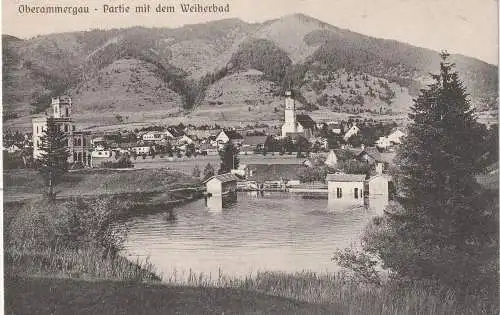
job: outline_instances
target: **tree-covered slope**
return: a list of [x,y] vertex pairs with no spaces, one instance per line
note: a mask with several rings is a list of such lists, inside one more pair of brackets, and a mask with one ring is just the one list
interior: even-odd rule
[[[135,27],[126,29],[96,30],[46,35],[24,40],[5,35],[3,40],[4,100],[4,119],[14,119],[7,124],[16,124],[16,116],[28,119],[31,114],[43,111],[50,103],[51,97],[65,93],[78,100],[76,113],[92,119],[90,108],[100,113],[141,112],[157,106],[168,111],[179,108],[179,114],[196,111],[213,100],[207,91],[221,88],[227,91],[235,88],[231,81],[224,79],[241,72],[257,70],[263,74],[250,80],[240,80],[241,84],[249,84],[256,88],[273,83],[273,102],[281,102],[284,89],[293,88],[301,103],[309,110],[319,108],[332,111],[392,113],[408,111],[412,99],[424,85],[428,72],[439,72],[439,56],[438,52],[391,40],[378,39],[338,28],[302,14],[295,14],[262,23],[250,24],[237,19],[229,19],[181,27],[176,29]],[[497,67],[473,58],[453,54],[450,58],[455,63],[474,105],[481,110],[497,109]],[[135,67],[141,73],[134,84],[139,87],[127,90],[124,76],[106,75],[112,65],[122,64],[126,60],[137,60]],[[238,97],[223,99],[224,107],[240,107],[241,95],[234,93]],[[112,86],[124,84],[120,89],[97,83],[104,77],[114,82]],[[146,87],[153,83],[163,89],[160,94]],[[115,101],[124,95],[130,100],[117,107]],[[268,115],[275,113],[272,106]]]

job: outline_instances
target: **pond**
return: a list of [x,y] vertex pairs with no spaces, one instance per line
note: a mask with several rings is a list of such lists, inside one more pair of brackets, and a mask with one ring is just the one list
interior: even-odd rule
[[220,269],[226,275],[243,276],[263,270],[292,272],[305,270],[317,272],[329,272],[339,270],[331,259],[336,249],[347,247],[354,241],[358,240],[365,226],[376,213],[376,209],[361,206],[350,208],[330,206],[327,199],[304,199],[299,195],[288,193],[266,193],[247,192],[238,194],[236,202],[228,204],[222,209],[222,200],[214,197],[208,200],[202,199],[176,208],[174,221],[167,212],[133,219],[131,223],[123,254],[132,260],[148,258],[163,275],[170,275],[174,272],[183,275],[192,272],[217,275]]

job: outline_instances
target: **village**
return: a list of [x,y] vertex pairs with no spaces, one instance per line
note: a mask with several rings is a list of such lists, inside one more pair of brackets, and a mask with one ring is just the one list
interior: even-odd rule
[[[163,168],[178,170],[217,182],[225,187],[211,191],[212,184],[207,183],[207,193],[211,195],[231,190],[246,191],[286,191],[301,194],[308,198],[328,196],[329,201],[344,202],[354,205],[362,204],[365,197],[376,192],[388,201],[390,197],[390,177],[387,172],[395,155],[395,150],[405,135],[404,129],[395,125],[351,118],[347,121],[315,121],[308,115],[297,110],[292,92],[288,90],[284,96],[284,120],[282,125],[269,126],[262,124],[248,125],[242,128],[225,128],[216,124],[197,126],[190,125],[150,126],[135,130],[101,133],[79,130],[72,117],[73,104],[70,97],[64,96],[52,99],[49,113],[33,119],[32,134],[4,133],[4,162],[7,168],[33,167],[41,153],[41,139],[46,129],[48,118],[52,119],[67,134],[70,170],[110,168],[114,169]],[[230,176],[207,178],[206,170],[200,175],[200,168],[217,167],[219,163],[219,154],[229,143],[237,149],[238,163],[231,165]]]

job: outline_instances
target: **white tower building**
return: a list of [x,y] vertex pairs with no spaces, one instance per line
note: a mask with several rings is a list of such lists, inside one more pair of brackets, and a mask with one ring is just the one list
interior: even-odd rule
[[297,133],[297,124],[295,110],[295,103],[290,90],[285,91],[285,121],[282,127],[282,136],[284,137],[289,133],[293,133],[291,134]]
[[76,127],[71,116],[72,102],[70,97],[66,96],[62,96],[60,97],[52,98],[51,109],[49,116],[36,117],[32,119],[33,131],[33,158],[38,159],[43,151],[41,147],[41,138],[44,134],[47,128],[48,120],[50,119],[59,126],[60,130],[66,133],[68,140],[69,155],[68,160],[69,163],[81,162],[85,165],[90,165],[91,157],[91,153],[90,132],[86,131],[76,131]]
[[71,113],[72,101],[70,97],[66,96],[61,96],[63,97],[52,98],[52,104],[51,104],[53,111],[53,118],[69,118],[71,117]]

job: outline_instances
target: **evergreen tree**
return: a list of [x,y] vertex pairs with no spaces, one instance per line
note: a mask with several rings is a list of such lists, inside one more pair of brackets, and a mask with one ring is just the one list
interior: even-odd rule
[[365,250],[379,257],[385,266],[403,278],[432,280],[463,293],[472,289],[481,289],[488,280],[495,287],[497,275],[495,265],[498,240],[495,215],[497,210],[481,192],[474,175],[480,170],[477,161],[481,152],[480,131],[463,85],[454,69],[454,65],[447,61],[448,54],[443,53],[439,74],[432,76],[434,83],[423,89],[414,103],[410,117],[413,121],[408,130],[408,135],[398,151],[394,179],[397,189],[397,200],[400,206],[388,208],[382,220],[374,221],[374,231],[363,239]]
[[205,180],[215,175],[215,171],[213,167],[209,162],[204,169],[203,174],[203,179]]
[[296,144],[297,156],[298,158],[302,158],[303,157],[302,153],[304,152],[308,152],[310,149],[310,144],[307,139],[300,135],[296,137]]
[[195,167],[194,167],[192,172],[192,176],[196,178],[199,178],[201,174],[201,172],[198,166],[199,165],[195,165]]
[[219,154],[221,161],[220,168],[218,174],[222,174],[230,172],[231,169],[235,169],[239,167],[238,149],[230,142],[228,142],[219,153]]
[[60,182],[63,174],[67,172],[68,168],[68,156],[69,158],[68,142],[66,134],[61,130],[60,125],[56,123],[52,118],[47,118],[47,126],[44,133],[40,138],[40,148],[41,152],[38,161],[40,165],[39,170],[45,181],[48,189],[47,194],[50,199],[55,199],[54,187]]

